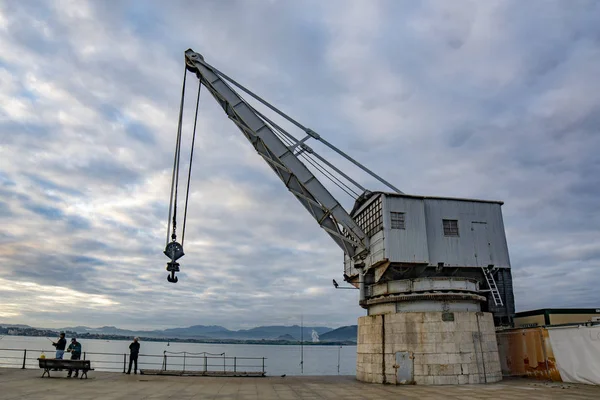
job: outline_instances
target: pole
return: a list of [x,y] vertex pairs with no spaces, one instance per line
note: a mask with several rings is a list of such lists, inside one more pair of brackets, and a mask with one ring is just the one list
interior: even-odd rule
[[183,372],[185,372],[186,357],[186,353],[184,350],[183,363]]
[[301,374],[303,374],[303,315],[301,315],[301,360],[300,364],[301,368]]
[[84,352],[83,355],[83,360],[86,360],[86,352]]
[[340,354],[342,346],[339,346],[338,349],[338,361],[337,370],[339,376],[340,373]]
[[359,273],[359,301],[361,302],[365,300],[366,298],[365,274],[364,268],[357,268]]
[[265,370],[265,359],[263,356],[262,361],[262,372],[264,376]]
[[25,369],[26,365],[26,359],[27,351],[25,348],[24,351],[23,362],[22,369]]
[[207,357],[205,353],[204,356],[204,372],[207,372]]
[[234,370],[233,368],[235,374],[236,371],[236,363],[237,365],[236,357],[234,357]]
[[225,353],[223,353],[223,371],[225,374],[226,370],[226,362]]
[[123,365],[123,373],[127,372],[126,371],[126,358],[127,358],[126,354],[124,354]]

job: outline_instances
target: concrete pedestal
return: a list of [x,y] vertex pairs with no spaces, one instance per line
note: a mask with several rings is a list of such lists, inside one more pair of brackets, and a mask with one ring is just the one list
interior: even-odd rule
[[463,311],[445,312],[402,312],[360,317],[358,323],[357,373],[357,379],[364,382],[398,384],[420,384],[425,385],[490,383],[500,381],[502,378],[493,318],[490,313]]

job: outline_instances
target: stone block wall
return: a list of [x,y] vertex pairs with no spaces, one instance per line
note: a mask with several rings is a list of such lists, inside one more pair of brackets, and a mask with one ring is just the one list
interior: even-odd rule
[[412,380],[405,383],[428,384],[460,384],[497,382],[502,378],[492,314],[477,312],[452,312],[452,318],[442,319],[442,312],[411,312],[368,316],[359,318],[358,329],[357,360],[357,379],[366,382],[397,384],[396,352],[408,352],[412,359]]

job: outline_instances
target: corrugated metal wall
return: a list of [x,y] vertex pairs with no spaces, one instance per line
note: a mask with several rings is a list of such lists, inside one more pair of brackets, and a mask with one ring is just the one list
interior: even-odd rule
[[[386,196],[384,204],[384,229],[386,237],[385,246],[385,257],[394,262],[421,263],[429,263],[429,253],[427,241],[425,212],[423,200],[411,198]],[[404,213],[405,229],[390,229],[391,225],[391,212],[399,212]]]
[[[485,230],[488,238],[491,263],[499,267],[510,267],[508,252],[501,212],[501,205],[497,203],[491,203],[435,199],[425,199],[425,213],[430,265],[434,265],[443,261],[445,265],[463,267],[476,267],[480,266],[475,255],[476,234],[472,229],[472,223],[485,223]],[[442,220],[451,219],[458,220],[459,232],[459,237],[444,236]]]
[[[384,254],[373,258],[373,263],[386,259],[393,263],[404,263],[427,264],[435,266],[443,262],[445,266],[466,267],[475,268],[491,264],[503,268],[511,268],[500,203],[462,200],[421,198],[386,194],[383,208]],[[458,236],[444,236],[443,219],[458,220]],[[404,212],[405,229],[391,229],[391,212]]]
[[515,312],[515,302],[513,290],[512,275],[510,269],[499,269],[495,276],[496,283],[503,301],[503,306],[496,306],[490,296],[488,296],[488,310],[493,313],[497,317],[512,317]]

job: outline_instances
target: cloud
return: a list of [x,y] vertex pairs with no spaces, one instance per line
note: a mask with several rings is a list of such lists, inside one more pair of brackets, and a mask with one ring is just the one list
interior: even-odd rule
[[[103,295],[98,295],[77,291],[66,287],[54,286],[47,284],[42,285],[30,282],[17,282],[8,279],[0,278],[0,299],[0,317],[5,318],[27,318],[29,313],[42,314],[48,313],[52,314],[61,309],[77,311],[81,309],[91,311],[115,306],[119,304]],[[28,293],[27,301],[23,299],[23,293]]]
[[[342,1],[292,3],[271,1],[170,2],[123,2],[59,1],[44,3],[25,1],[0,4],[0,268],[3,278],[0,287],[20,287],[2,294],[2,319],[49,326],[80,324],[147,328],[219,323],[232,329],[263,324],[297,323],[303,313],[306,323],[335,326],[353,324],[361,314],[355,291],[333,291],[330,281],[342,274],[342,254],[288,191],[207,93],[202,92],[180,283],[167,284],[163,251],[184,53],[190,47],[204,55],[205,59],[343,149],[407,193],[505,200],[503,208],[514,278],[517,308],[598,306],[592,277],[600,266],[598,205],[600,81],[596,78],[600,55],[599,5],[592,1],[566,4],[560,1],[444,2]],[[186,172],[197,79],[188,75],[182,165]],[[370,189],[383,189],[379,183],[316,142],[310,144]],[[351,209],[353,199],[332,188],[344,206]],[[184,203],[179,203],[178,220],[181,229]],[[46,296],[41,310],[37,293]]]

